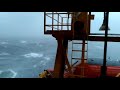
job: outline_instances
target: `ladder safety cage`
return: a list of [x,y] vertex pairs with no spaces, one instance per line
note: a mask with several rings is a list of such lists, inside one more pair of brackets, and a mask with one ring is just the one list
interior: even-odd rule
[[57,31],[62,31],[71,30],[72,16],[72,12],[44,12],[44,34],[52,34],[52,32]]

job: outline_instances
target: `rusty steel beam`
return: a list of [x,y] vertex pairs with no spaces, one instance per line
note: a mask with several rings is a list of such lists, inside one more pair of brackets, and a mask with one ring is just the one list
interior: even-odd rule
[[[88,40],[91,41],[100,41],[98,42],[103,41],[104,43],[105,37],[104,36],[88,36]],[[110,42],[120,42],[120,37],[107,37],[107,41]]]
[[[53,31],[53,32],[50,30],[49,30],[44,33],[46,34],[51,34],[56,38],[58,35],[59,34],[61,33],[64,38],[65,39],[72,40],[73,38],[72,37],[72,31],[66,31],[68,30],[64,31],[66,30],[57,31]],[[88,41],[95,41],[104,42],[105,38],[105,36],[100,36],[105,34],[99,34],[99,35],[95,33],[96,34],[90,34],[88,37]],[[108,42],[120,42],[120,34],[107,34],[112,36],[108,36],[107,39]],[[82,38],[80,37],[76,38],[74,38],[74,40],[82,40]],[[97,35],[97,36],[96,37],[96,35]],[[86,40],[87,40],[87,39],[86,38]]]

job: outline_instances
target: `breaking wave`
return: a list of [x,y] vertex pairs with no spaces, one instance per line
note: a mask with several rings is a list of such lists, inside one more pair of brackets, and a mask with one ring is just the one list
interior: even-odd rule
[[5,71],[0,71],[0,78],[15,78],[17,74],[18,73],[12,70],[13,69],[9,69]]
[[43,54],[35,53],[30,53],[23,55],[24,57],[29,58],[38,58],[43,57]]

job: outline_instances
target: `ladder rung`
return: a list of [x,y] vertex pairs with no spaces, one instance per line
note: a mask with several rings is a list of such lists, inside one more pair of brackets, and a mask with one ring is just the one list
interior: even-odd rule
[[[84,44],[82,43],[74,43],[73,41],[73,44]],[[87,44],[89,43],[84,43]]]
[[81,60],[81,58],[71,58],[74,59]]
[[[82,60],[81,58],[71,58],[73,59]],[[88,59],[83,59],[86,60]]]
[[77,50],[73,50],[71,51],[82,52],[86,52],[88,51]]

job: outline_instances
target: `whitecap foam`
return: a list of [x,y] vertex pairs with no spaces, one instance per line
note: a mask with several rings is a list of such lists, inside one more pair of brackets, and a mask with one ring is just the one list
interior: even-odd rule
[[47,62],[43,60],[44,61],[40,61],[40,62],[42,65],[46,65]]
[[0,44],[8,44],[8,42],[0,42]]
[[43,54],[35,53],[30,53],[23,55],[24,57],[29,58],[38,58],[43,57]]
[[15,78],[17,74],[18,73],[14,71],[11,69],[7,69],[9,70],[1,71],[0,72],[0,78]]
[[49,61],[50,59],[50,57],[44,57],[45,60]]
[[44,63],[44,61],[40,61],[40,63]]
[[50,58],[51,57],[44,57],[45,60],[40,61],[40,64],[45,65],[49,62]]
[[0,56],[5,55],[11,55],[9,53],[3,52],[4,53],[0,53]]
[[21,40],[20,43],[27,43],[27,41]]
[[13,75],[11,78],[15,78],[17,74],[18,73],[12,70],[13,69],[8,69],[8,71],[9,71],[14,74]]

